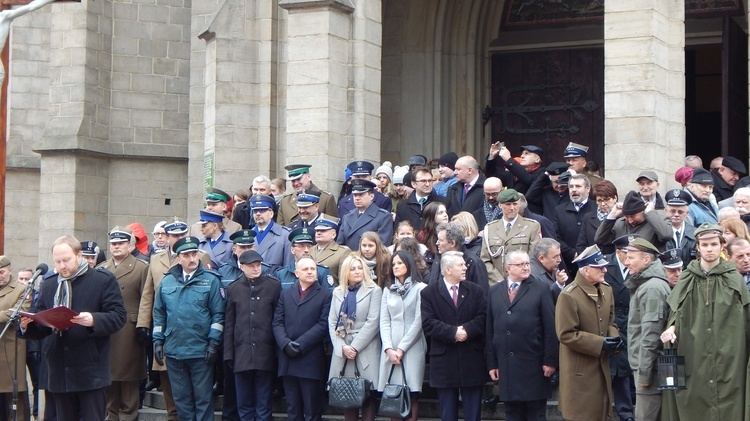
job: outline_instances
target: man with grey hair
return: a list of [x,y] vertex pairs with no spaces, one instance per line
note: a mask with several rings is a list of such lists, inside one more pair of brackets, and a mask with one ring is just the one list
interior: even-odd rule
[[732,207],[727,207],[719,210],[718,215],[718,221],[720,222],[725,220],[734,219],[742,219],[738,210]]
[[428,275],[428,283],[439,282],[442,268],[436,262],[442,261],[441,256],[448,252],[462,252],[464,261],[467,269],[466,280],[475,283],[481,287],[484,293],[487,293],[489,289],[489,283],[487,270],[481,259],[475,254],[466,251],[465,242],[465,236],[462,229],[458,224],[452,222],[450,223],[442,223],[436,228],[437,234],[437,240],[436,244],[438,253]]
[[473,157],[469,156],[465,156],[457,159],[454,173],[458,181],[449,188],[447,196],[448,200],[448,211],[451,216],[457,214],[462,211],[466,211],[470,213],[481,208],[484,202],[484,188],[485,176],[479,173],[479,165]]
[[[253,228],[255,224],[250,208],[249,201],[246,201],[236,206],[233,216],[233,220],[239,224],[240,224],[243,229],[248,229]],[[252,195],[271,195],[271,180],[266,175],[259,175],[252,180],[250,191]]]
[[685,167],[694,168],[701,168],[703,167],[702,160],[699,156],[695,155],[689,155],[685,157],[684,161],[684,165]]
[[557,241],[551,238],[543,238],[535,244],[531,252],[531,276],[543,281],[549,286],[555,304],[560,293],[568,280],[568,276],[565,270],[559,267],[562,261],[560,245]]
[[458,421],[459,393],[463,406],[463,419],[469,421],[479,421],[481,417],[482,388],[488,379],[484,358],[487,303],[481,287],[471,282],[463,282],[466,278],[466,267],[462,252],[446,251],[441,258],[442,280],[431,283],[421,291],[421,313],[423,330],[426,336],[431,339],[429,376],[430,386],[436,389],[442,420]]
[[575,174],[570,177],[568,185],[569,200],[565,203],[561,204],[556,207],[552,217],[552,221],[557,228],[557,239],[561,246],[562,256],[568,268],[572,268],[572,274],[577,273],[577,268],[572,263],[577,254],[576,250],[576,246],[583,222],[589,216],[597,211],[597,206],[594,200],[589,200],[591,185],[589,178],[582,174]]
[[[320,201],[319,199],[320,212],[336,217],[338,217],[338,212],[336,202],[332,194],[317,187],[312,181],[310,171],[311,164],[297,164],[295,165],[288,165],[284,167],[288,173],[287,179],[290,180],[295,193],[312,190],[320,193]],[[279,200],[278,211],[276,217],[276,221],[280,224],[287,227],[294,221],[299,219],[299,215],[297,205],[297,194],[291,194]],[[269,184],[269,192],[265,194],[270,196],[270,181]]]

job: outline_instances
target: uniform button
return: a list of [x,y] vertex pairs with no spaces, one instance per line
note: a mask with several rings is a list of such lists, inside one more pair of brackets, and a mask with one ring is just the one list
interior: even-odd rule
[[121,286],[121,289],[124,290],[124,286]]
[[709,380],[709,383],[712,384],[713,384],[714,381],[713,380]]
[[604,336],[604,332],[600,332],[600,336]]
[[254,311],[250,311],[252,312],[249,314],[254,315]]
[[509,310],[508,309],[507,314],[511,314],[512,312]]
[[511,352],[510,351],[509,356],[513,357],[511,356],[514,356],[514,354],[515,353]]
[[507,331],[507,335],[510,335],[512,333],[509,331]]
[[597,308],[600,308],[601,307],[598,303],[597,306]]
[[710,333],[712,330],[711,328],[708,328],[707,331],[708,332]]
[[600,323],[602,321],[604,320],[601,318],[599,318]]
[[256,345],[255,342],[252,342],[252,346],[255,346]]

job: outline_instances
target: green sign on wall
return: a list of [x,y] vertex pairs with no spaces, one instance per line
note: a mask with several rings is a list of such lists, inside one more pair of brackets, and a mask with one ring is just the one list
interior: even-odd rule
[[204,191],[208,188],[214,187],[214,179],[215,165],[214,152],[209,152],[204,155]]

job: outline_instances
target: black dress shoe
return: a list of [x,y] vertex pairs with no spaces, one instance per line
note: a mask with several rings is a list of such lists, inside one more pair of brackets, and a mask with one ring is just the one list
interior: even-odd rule
[[146,383],[145,387],[145,391],[150,391],[160,386],[159,382],[153,381],[154,380],[150,380]]
[[482,402],[484,405],[491,406],[496,406],[500,401],[499,396],[497,395],[493,395],[488,398],[483,400]]
[[635,421],[634,417],[629,417],[624,420],[625,421]]

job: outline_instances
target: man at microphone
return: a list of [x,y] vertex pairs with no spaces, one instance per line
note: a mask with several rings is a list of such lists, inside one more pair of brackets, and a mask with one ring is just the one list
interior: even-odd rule
[[42,352],[49,368],[47,384],[41,386],[54,395],[57,414],[67,419],[83,421],[100,421],[106,417],[106,391],[111,383],[109,355],[109,337],[124,326],[126,319],[126,312],[118,284],[114,275],[106,270],[92,269],[82,255],[80,241],[67,235],[57,239],[53,244],[52,255],[57,274],[46,279],[42,286],[37,305],[38,312],[61,306],[67,307],[78,313],[70,321],[75,325],[60,332],[35,323],[29,317],[22,317],[19,335],[24,338],[39,339],[52,334],[43,344]]
[[[18,388],[18,420],[28,420],[29,407],[26,376],[26,341],[19,341],[17,355],[15,345],[17,339],[11,327],[0,339],[0,364],[3,368],[4,375],[0,377],[0,420],[12,419],[13,387],[13,378],[16,377]],[[10,259],[2,254],[0,258],[0,333],[8,321],[12,313],[23,299],[25,286],[12,276],[13,272]],[[28,311],[30,304],[30,300],[25,300],[21,307],[21,311]],[[18,359],[18,373],[14,372],[16,361],[16,355]],[[6,367],[10,368],[10,372]]]

